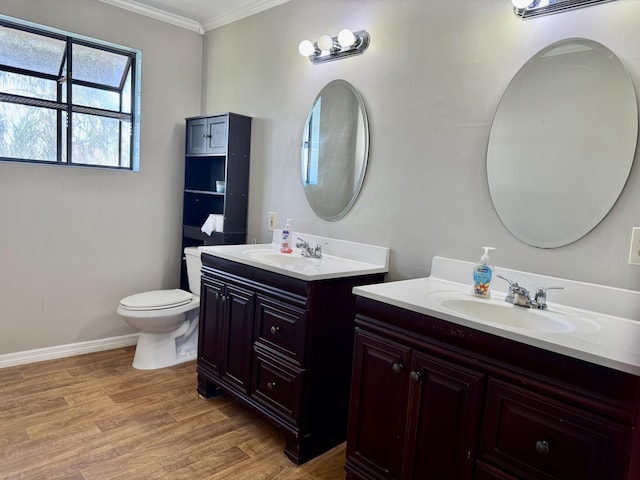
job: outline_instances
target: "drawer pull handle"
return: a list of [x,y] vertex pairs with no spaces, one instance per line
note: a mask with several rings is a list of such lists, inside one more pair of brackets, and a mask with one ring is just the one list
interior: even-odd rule
[[276,387],[276,383],[274,382],[267,382],[267,384],[266,385],[268,390],[274,390]]
[[270,329],[271,334],[275,334],[274,335],[281,331],[281,327],[279,326],[272,326]]
[[392,366],[392,371],[397,374],[401,372],[404,368],[404,366],[400,363],[394,362]]
[[542,455],[547,455],[549,452],[549,445],[547,441],[540,441],[540,440],[536,442],[536,451]]

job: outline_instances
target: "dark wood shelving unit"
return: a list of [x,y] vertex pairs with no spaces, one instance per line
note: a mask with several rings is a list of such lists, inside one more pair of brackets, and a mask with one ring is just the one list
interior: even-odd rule
[[[205,245],[239,244],[246,243],[251,127],[252,118],[234,113],[222,113],[208,116],[191,117],[186,119],[185,176],[183,199],[182,248]],[[210,236],[200,230],[210,214],[224,215],[224,225],[223,232],[213,232]],[[188,289],[186,265],[183,259],[181,271],[181,288]],[[216,188],[217,181],[225,181],[225,192],[219,192]]]

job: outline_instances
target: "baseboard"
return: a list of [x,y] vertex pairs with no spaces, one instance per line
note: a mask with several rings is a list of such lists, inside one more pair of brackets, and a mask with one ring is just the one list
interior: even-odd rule
[[126,335],[70,344],[31,350],[0,355],[0,368],[67,357],[106,350],[135,345],[137,341],[139,333],[135,333]]

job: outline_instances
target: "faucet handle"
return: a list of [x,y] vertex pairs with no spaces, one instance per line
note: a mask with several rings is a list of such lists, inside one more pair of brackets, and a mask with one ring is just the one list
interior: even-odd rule
[[557,286],[550,287],[539,287],[536,291],[534,299],[534,304],[535,308],[545,310],[547,309],[546,299],[547,291],[554,289],[563,290],[565,287]]
[[517,282],[511,280],[504,276],[500,274],[496,274],[497,277],[507,282],[509,287],[508,289],[508,293],[505,299],[506,302],[513,304],[515,299],[515,293],[519,286]]

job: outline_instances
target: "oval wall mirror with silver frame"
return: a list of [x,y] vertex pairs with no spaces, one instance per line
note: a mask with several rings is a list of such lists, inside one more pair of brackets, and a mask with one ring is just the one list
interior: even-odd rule
[[302,141],[301,158],[301,174],[304,190],[310,206],[319,217],[329,221],[334,221],[343,217],[354,204],[364,181],[368,158],[369,142],[368,120],[364,103],[360,94],[351,84],[343,80],[334,80],[327,84],[316,97],[306,119]]
[[566,245],[580,239],[600,223],[614,205],[624,187],[633,163],[638,133],[638,116],[636,96],[630,76],[621,62],[610,50],[595,41],[579,38],[570,38],[553,43],[536,54],[516,73],[501,98],[491,128],[487,153],[487,176],[492,202],[503,224],[518,239],[534,247],[551,248]]

